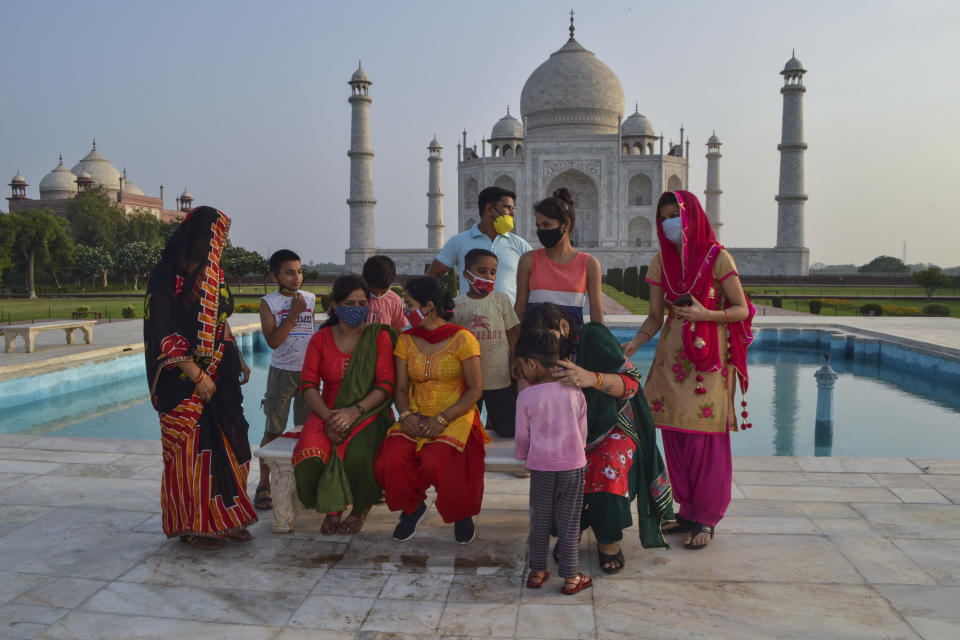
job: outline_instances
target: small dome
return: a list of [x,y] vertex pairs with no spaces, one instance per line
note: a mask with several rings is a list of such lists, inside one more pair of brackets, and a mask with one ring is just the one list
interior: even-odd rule
[[75,174],[79,176],[81,172],[85,172],[92,178],[95,183],[100,185],[109,190],[118,191],[120,187],[120,179],[122,175],[109,161],[100,154],[95,147],[78,163],[70,170]]
[[524,138],[524,133],[523,126],[521,122],[509,113],[509,108],[507,114],[496,123],[492,130],[491,139],[508,138]]
[[123,193],[131,195],[136,195],[141,196],[145,195],[143,191],[129,179],[125,179],[123,183]]
[[72,195],[76,193],[76,182],[77,176],[68,170],[63,164],[61,156],[59,164],[40,181],[39,188],[41,199],[54,198],[64,195]]
[[790,59],[786,63],[784,68],[784,72],[789,72],[798,71],[805,72],[802,63],[796,57],[794,53]]
[[625,120],[624,120],[621,126],[621,136],[649,136],[656,137],[656,133],[654,127],[647,117],[637,111]]
[[713,145],[719,145],[721,144],[720,140],[714,132],[708,140],[708,144]]
[[11,184],[23,185],[27,184],[25,179],[18,171],[16,175],[11,179]]
[[442,149],[442,146],[435,135],[431,141],[428,146],[428,149]]
[[351,78],[350,83],[359,82],[367,83],[372,84],[369,78],[358,64],[358,69],[354,73]]
[[178,197],[182,200],[192,200],[193,198],[191,194],[185,189],[182,194]]

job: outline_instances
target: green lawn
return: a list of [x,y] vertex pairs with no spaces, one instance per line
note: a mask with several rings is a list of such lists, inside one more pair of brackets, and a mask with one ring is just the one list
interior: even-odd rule
[[602,284],[602,292],[611,298],[627,309],[633,314],[646,316],[649,311],[649,304],[647,301],[632,297],[622,292],[607,284]]
[[143,298],[98,298],[94,297],[72,298],[40,298],[32,300],[17,298],[0,298],[0,314],[3,324],[36,321],[45,321],[49,319],[71,319],[71,312],[82,305],[89,307],[89,311],[101,311],[103,319],[109,318],[117,320],[122,319],[122,307],[127,306],[133,307],[136,317],[143,319]]
[[[912,308],[913,312],[899,311],[885,312],[884,315],[894,316],[913,315],[922,315],[919,311],[928,301],[908,300],[901,301],[886,299],[874,299],[862,298],[846,299],[830,298],[823,298],[823,306],[819,315],[826,316],[854,316],[859,315],[859,310],[863,304],[874,303],[886,308]],[[784,299],[782,308],[809,312],[809,301]],[[960,301],[949,301],[935,300],[936,304],[943,304],[951,310],[951,317],[960,319]],[[754,304],[770,305],[770,299],[761,295],[750,294]]]
[[[922,288],[914,286],[789,286],[767,285],[748,285],[743,288],[749,295],[759,297],[775,295],[779,296],[802,295],[811,295],[828,298],[872,297],[879,296],[922,296],[926,294]],[[945,288],[936,290],[935,295],[948,296],[960,296],[960,289]]]

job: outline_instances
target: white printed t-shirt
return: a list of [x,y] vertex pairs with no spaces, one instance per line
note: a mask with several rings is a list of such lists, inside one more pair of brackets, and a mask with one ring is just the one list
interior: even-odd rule
[[[305,291],[300,291],[307,304],[307,308],[300,313],[295,327],[290,332],[284,341],[272,352],[271,361],[271,366],[280,369],[299,372],[302,368],[307,346],[314,333],[314,311],[316,299],[315,294]],[[290,311],[292,301],[292,297],[285,296],[277,291],[262,297],[273,315],[276,327],[285,321]]]
[[480,345],[481,357],[481,366],[484,390],[502,389],[511,385],[509,344],[506,332],[520,323],[507,294],[498,291],[494,291],[483,298],[473,299],[465,294],[457,297],[452,321],[473,333]]

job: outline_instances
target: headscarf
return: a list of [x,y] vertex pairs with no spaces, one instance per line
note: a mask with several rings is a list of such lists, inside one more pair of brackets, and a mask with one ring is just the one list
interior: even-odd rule
[[[717,240],[707,217],[697,197],[689,191],[678,190],[664,193],[657,205],[657,227],[663,271],[663,280],[666,300],[672,303],[683,294],[689,294],[709,310],[717,310],[721,294],[714,286],[713,267],[723,248]],[[687,358],[693,363],[698,371],[713,372],[721,369],[717,322],[684,322],[682,338]],[[749,314],[745,320],[726,324],[729,334],[729,361],[737,372],[742,393],[746,392],[748,385],[747,348],[753,341],[751,326],[755,310],[749,299],[745,297]],[[679,205],[683,239],[679,248],[665,236],[659,211],[662,206],[674,202]]]

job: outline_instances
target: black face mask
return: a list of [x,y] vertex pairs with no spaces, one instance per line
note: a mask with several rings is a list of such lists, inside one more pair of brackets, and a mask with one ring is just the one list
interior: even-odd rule
[[538,229],[536,233],[541,244],[546,248],[551,248],[558,244],[564,234],[564,230],[560,227],[550,229]]

